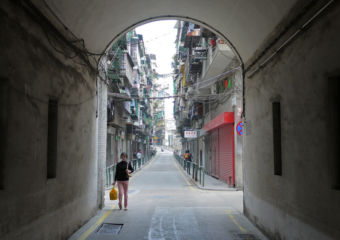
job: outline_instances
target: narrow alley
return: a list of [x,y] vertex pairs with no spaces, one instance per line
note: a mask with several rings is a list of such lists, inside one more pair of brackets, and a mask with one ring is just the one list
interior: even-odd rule
[[[340,112],[340,47],[340,1],[330,0],[249,1],[226,0],[183,0],[161,1],[139,0],[124,1],[42,0],[1,0],[0,8],[0,240],[114,240],[118,239],[137,240],[257,239],[284,240],[340,240]],[[112,184],[116,179],[127,193],[126,160],[136,169],[130,180],[128,210],[119,210],[118,202],[108,200]]]
[[[125,211],[118,208],[117,201],[111,201],[107,198],[110,191],[106,190],[106,207],[71,237],[70,240],[78,240],[85,239],[94,240],[99,239],[103,240],[110,239],[146,239],[150,240],[157,239],[215,239],[266,239],[243,215],[242,191],[211,191],[199,189],[191,183],[186,173],[182,170],[170,151],[159,152],[143,169],[134,174],[130,181],[129,192],[129,210]],[[103,224],[123,224],[119,233],[115,236],[108,231],[101,231]]]

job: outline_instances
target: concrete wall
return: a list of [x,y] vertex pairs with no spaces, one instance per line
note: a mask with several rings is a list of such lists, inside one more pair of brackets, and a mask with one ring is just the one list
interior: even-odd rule
[[[1,1],[0,12],[0,64],[1,68],[0,79],[7,87],[7,108],[5,112],[7,121],[7,136],[3,162],[4,170],[3,187],[0,191],[0,239],[65,239],[95,213],[98,208],[98,187],[97,183],[98,167],[96,143],[96,107],[97,109],[95,75],[80,57],[68,58],[63,55],[73,56],[74,52],[61,40],[57,40],[47,25],[42,28],[43,21],[39,20],[35,21],[20,7],[16,5],[17,1]],[[47,156],[48,103],[50,97],[57,98],[59,102],[58,113],[57,154],[56,178],[50,180],[46,178]],[[56,49],[64,54],[58,53]]]
[[115,163],[116,155],[117,153],[115,149],[116,139],[116,129],[108,126],[107,142],[106,159],[106,166],[109,166]]
[[[97,169],[92,169],[97,171],[96,173],[97,177],[97,206],[101,209],[104,205],[104,185],[106,181],[106,164],[107,130],[107,84],[98,78],[97,81],[97,95],[96,127],[97,131],[95,136],[97,140],[96,142],[97,164]],[[82,143],[83,139],[76,139]],[[92,181],[96,181],[93,178]]]
[[242,121],[243,101],[242,97],[243,99],[242,90],[243,82],[242,71],[237,71],[234,76],[235,82],[235,93],[234,98],[237,104],[233,106],[233,110],[235,118],[234,128],[235,136],[234,134],[235,152],[235,180],[236,188],[241,189],[243,188],[243,140],[244,136],[240,136],[237,132],[236,128],[238,123]]
[[[246,215],[269,235],[271,239],[319,239],[340,239],[340,191],[332,188],[332,182],[331,169],[334,162],[339,161],[339,156],[334,154],[336,148],[330,138],[333,130],[330,121],[330,111],[339,111],[338,107],[332,109],[328,108],[329,100],[328,89],[329,77],[340,75],[340,50],[338,46],[340,41],[340,8],[338,3],[334,3],[321,17],[317,18],[313,24],[272,61],[252,78],[245,80],[246,92],[246,109],[247,135],[245,139],[244,154],[245,187],[244,196],[244,207]],[[282,176],[274,176],[273,157],[272,102],[280,99],[281,105],[282,163]]]
[[[242,71],[238,71],[232,76],[233,82],[233,90],[229,90],[228,94],[225,98],[223,102],[219,104],[217,103],[210,104],[210,108],[208,113],[204,117],[204,123],[207,123],[219,115],[224,112],[234,112],[235,116],[235,122],[234,126],[235,132],[234,137],[235,149],[234,147],[235,159],[235,187],[239,189],[243,189],[243,166],[242,162],[243,142],[243,137],[238,135],[236,131],[236,126],[238,122],[242,120],[241,116],[242,112]],[[209,132],[207,137],[205,137],[205,142],[208,148],[203,149],[206,161],[205,168],[206,172],[209,173],[211,172],[210,165],[210,135]]]
[[[54,41],[55,37],[48,39],[50,29],[43,29],[17,6],[12,6],[9,0],[2,0],[0,8],[1,86],[7,85],[6,139],[2,162],[4,168],[3,187],[0,191],[0,239],[64,239],[91,216],[102,202],[102,164],[97,158],[104,155],[106,141],[95,136],[106,135],[105,127],[96,118],[96,110],[99,106],[95,94],[95,76],[79,57],[69,59],[63,55],[73,56],[74,52],[62,41]],[[340,17],[339,4],[335,3],[329,11],[320,18],[304,33],[261,71],[250,79],[246,79],[246,120],[248,126],[244,149],[245,191],[244,195],[245,213],[273,239],[339,239],[340,192],[332,188],[331,171],[336,157],[329,141],[330,131],[329,120],[330,112],[327,107],[328,77],[340,75],[339,61],[340,55],[339,41]],[[241,19],[234,29],[247,35],[236,34],[232,40],[240,46],[241,56],[247,61],[294,1],[282,8],[285,3],[277,4],[276,11],[267,11],[268,1],[260,1],[264,4],[252,3],[261,14],[253,14],[253,20],[262,16],[261,21],[243,21],[243,17],[254,11],[239,12],[233,16]],[[47,118],[47,105],[49,97],[59,98],[57,178],[46,180]],[[273,100],[281,100],[283,176],[273,176],[273,161],[271,104]],[[109,28],[98,28],[97,14],[90,14],[96,20],[91,22],[90,27],[72,26],[91,36],[92,42],[106,45],[108,41],[98,41],[99,35],[90,30],[104,31],[109,36],[101,39],[110,39],[122,29],[138,21],[129,14],[122,12],[129,22],[123,21],[126,25],[112,25],[113,19],[107,19]],[[221,9],[217,15],[214,10],[206,11],[195,10],[201,4],[192,4],[194,13],[214,15],[213,19],[207,16],[201,19],[222,30],[229,27],[220,16],[231,16],[225,12],[228,8],[205,1],[207,5]],[[76,18],[74,22],[81,23],[75,11],[84,11],[75,4],[74,8],[67,8],[69,15]],[[109,16],[122,18],[105,5]],[[179,8],[171,2],[176,11],[187,11],[188,8]],[[142,16],[153,16],[150,12],[157,8],[150,9]],[[270,17],[263,17],[262,12],[270,13]],[[127,1],[131,8],[141,10]],[[188,16],[187,12],[178,12],[179,15]],[[103,50],[101,45],[91,50]],[[108,32],[113,26],[116,31]],[[85,13],[82,19],[89,19]],[[260,29],[269,26],[264,32]],[[88,11],[93,12],[88,4]],[[270,21],[272,14],[275,21]],[[67,12],[63,9],[57,13]],[[238,9],[244,9],[242,4]]]

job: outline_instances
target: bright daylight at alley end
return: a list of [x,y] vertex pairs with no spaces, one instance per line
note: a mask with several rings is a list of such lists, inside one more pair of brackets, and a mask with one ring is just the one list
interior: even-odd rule
[[333,0],[250,1],[228,0],[117,1],[45,0],[1,0],[0,8],[0,240],[340,240],[340,115],[340,47],[340,2]]

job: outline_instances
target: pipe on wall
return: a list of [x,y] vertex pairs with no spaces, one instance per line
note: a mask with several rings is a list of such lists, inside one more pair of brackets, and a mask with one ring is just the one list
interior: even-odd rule
[[[322,7],[310,18],[302,25],[299,27],[297,31],[296,31],[286,40],[269,56],[260,64],[259,64],[257,68],[250,72],[247,76],[249,78],[253,77],[257,72],[265,66],[282,50],[291,42],[295,39],[297,35],[301,33],[307,26],[311,24],[311,22],[329,7],[334,1],[335,0],[331,0],[328,2]],[[255,62],[250,65],[251,66],[253,66],[258,60],[255,61]],[[251,69],[249,68],[245,70],[246,73]]]

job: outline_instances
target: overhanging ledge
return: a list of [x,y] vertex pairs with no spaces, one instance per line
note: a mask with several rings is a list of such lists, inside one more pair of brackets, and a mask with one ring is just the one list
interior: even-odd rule
[[207,131],[207,132],[219,127],[220,127],[226,124],[234,123],[234,112],[223,112],[223,113],[219,115],[206,124],[204,126],[204,130]]

